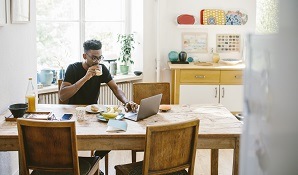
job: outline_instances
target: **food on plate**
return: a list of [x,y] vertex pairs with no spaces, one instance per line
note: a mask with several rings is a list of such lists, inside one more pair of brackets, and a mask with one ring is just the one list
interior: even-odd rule
[[160,105],[159,109],[163,112],[169,111],[171,108],[171,106],[169,105]]
[[107,111],[103,113],[102,112],[102,116],[106,119],[113,119],[118,116],[118,115],[121,111],[119,108],[119,106],[110,106],[112,107],[107,107]]
[[118,117],[118,113],[117,112],[115,113],[102,113],[102,116],[106,119],[114,119],[117,115]]
[[91,107],[91,111],[96,112],[100,109],[95,105],[91,105],[90,109]]

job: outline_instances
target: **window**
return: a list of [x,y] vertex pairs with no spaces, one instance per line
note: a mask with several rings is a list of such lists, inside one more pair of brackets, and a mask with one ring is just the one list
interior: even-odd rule
[[259,33],[265,34],[276,33],[278,32],[278,0],[257,0],[256,3],[257,10],[256,13],[256,31]]
[[46,67],[55,69],[66,68],[71,63],[81,61],[83,52],[83,42],[89,39],[99,39],[103,44],[103,54],[106,58],[110,55],[115,55],[115,53],[119,53],[119,48],[117,43],[117,33],[126,33],[130,22],[126,17],[129,11],[128,0],[46,0],[36,0],[36,6],[37,44],[37,69],[39,70]]

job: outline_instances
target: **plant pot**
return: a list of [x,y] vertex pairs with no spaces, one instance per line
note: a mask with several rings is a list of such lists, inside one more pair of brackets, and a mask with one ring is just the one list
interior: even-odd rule
[[121,74],[126,75],[128,74],[129,66],[125,65],[120,65],[120,70]]

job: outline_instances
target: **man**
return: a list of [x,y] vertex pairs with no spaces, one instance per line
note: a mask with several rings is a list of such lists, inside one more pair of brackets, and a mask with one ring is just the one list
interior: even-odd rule
[[[135,112],[137,109],[138,105],[132,101],[129,101],[126,97],[123,91],[118,87],[105,65],[98,63],[103,59],[102,50],[101,51],[102,45],[100,41],[96,40],[88,40],[83,44],[84,52],[83,56],[84,60],[81,62],[77,62],[69,65],[65,73],[65,77],[63,81],[59,92],[59,96],[60,100],[69,104],[85,104],[83,105],[97,104],[98,98],[100,94],[100,89],[101,83],[106,83],[113,92],[117,99],[122,102],[124,107],[127,112],[131,110]],[[110,151],[96,151],[95,155],[102,158]]]
[[[81,62],[77,62],[69,65],[66,71],[64,80],[62,83],[61,88],[59,92],[59,97],[61,101],[65,101],[69,104],[83,104],[88,105],[93,104],[97,104],[98,98],[100,94],[100,89],[101,83],[106,83],[113,92],[117,99],[122,102],[126,111],[137,111],[137,104],[127,99],[123,91],[118,87],[105,65],[98,63],[103,59],[102,50],[101,51],[102,45],[100,41],[96,40],[88,40],[83,44],[84,50],[83,56],[84,60]],[[101,76],[96,76],[96,71],[99,75]]]

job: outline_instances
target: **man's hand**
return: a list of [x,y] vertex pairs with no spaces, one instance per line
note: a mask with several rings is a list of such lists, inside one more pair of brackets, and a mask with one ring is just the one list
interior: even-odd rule
[[94,76],[96,75],[96,70],[97,70],[101,69],[99,67],[99,65],[95,65],[90,67],[89,67],[87,71],[86,75],[85,75],[88,80]]
[[138,104],[134,103],[136,102],[130,101],[126,103],[125,102],[124,108],[127,113],[129,111],[136,112],[138,108]]

